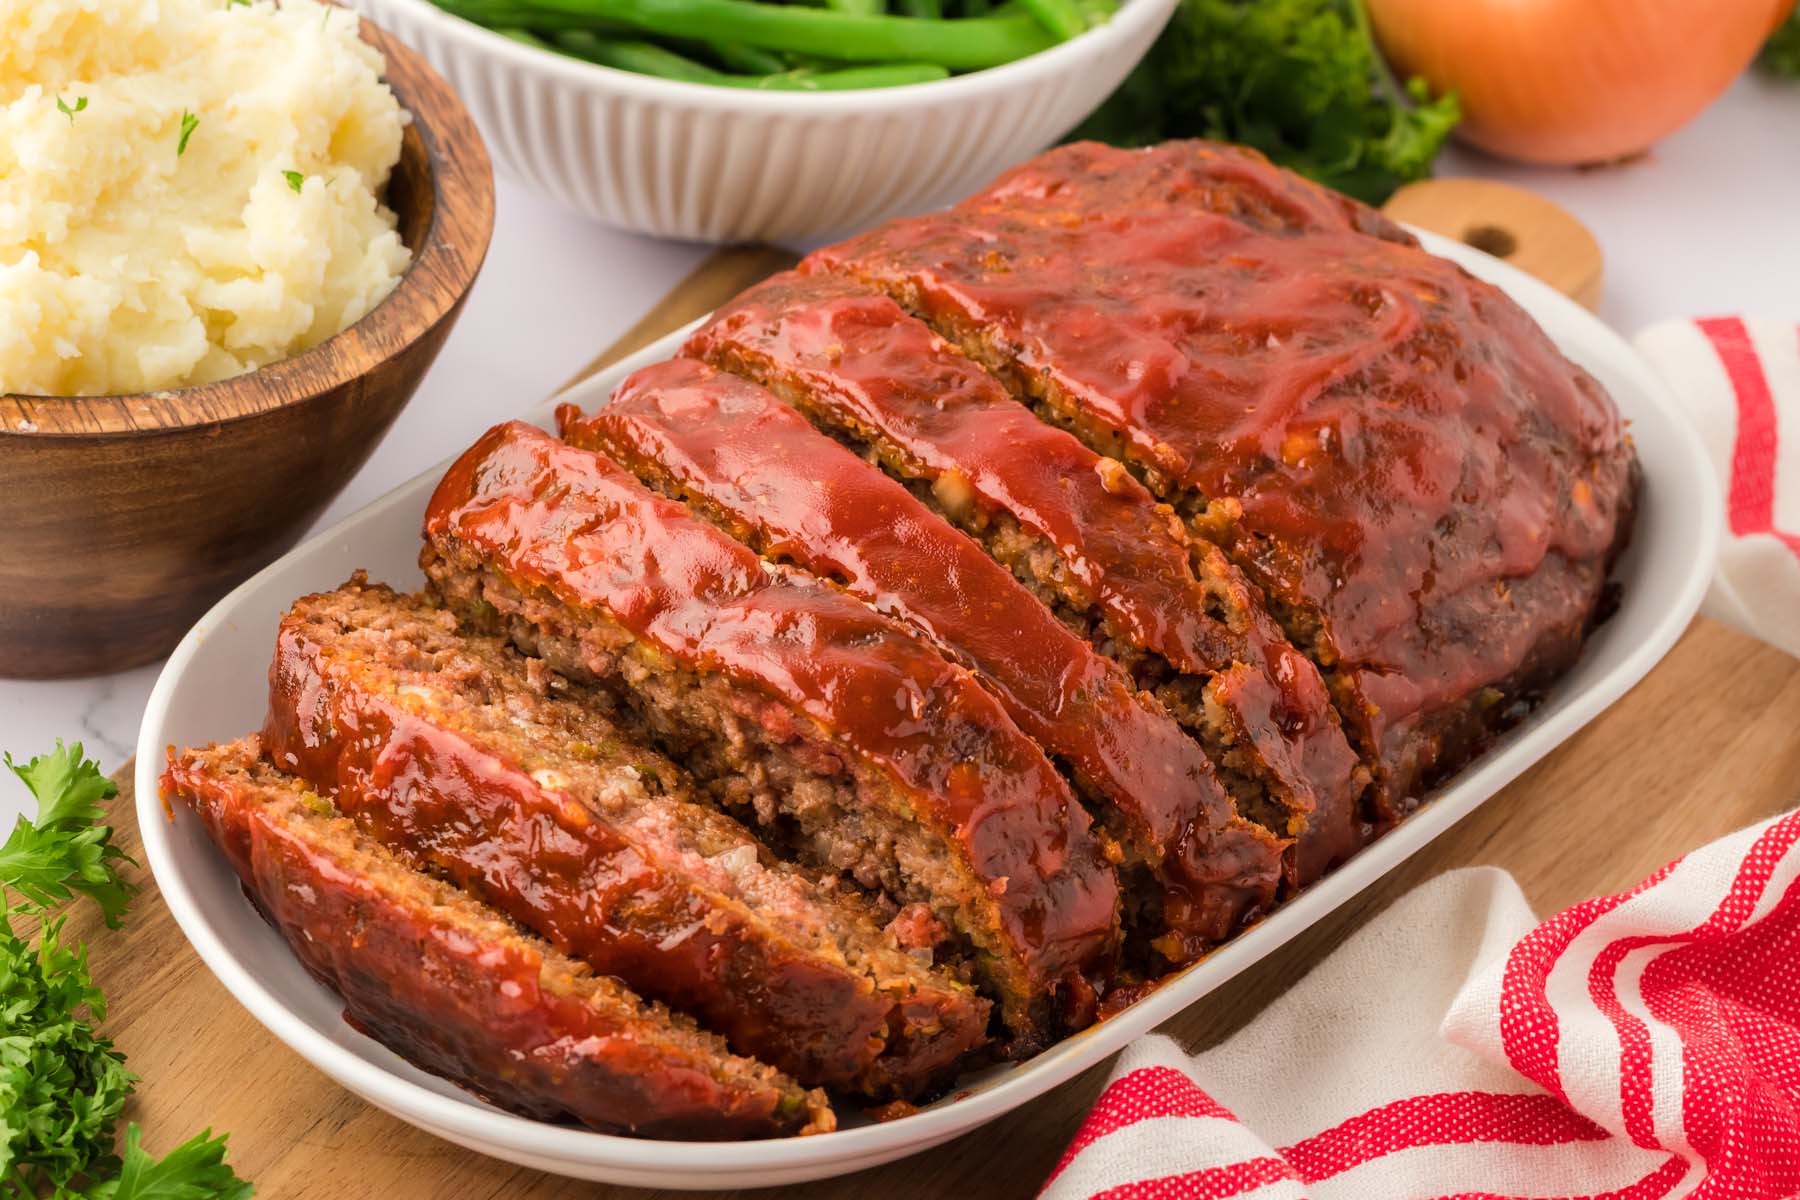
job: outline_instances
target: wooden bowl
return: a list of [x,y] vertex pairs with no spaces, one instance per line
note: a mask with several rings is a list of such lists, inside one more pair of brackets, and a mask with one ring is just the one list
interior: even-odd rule
[[70,398],[0,395],[0,676],[49,678],[113,671],[162,657],[214,600],[290,547],[363,463],[411,397],[453,325],[486,254],[495,216],[491,167],[485,146],[459,99],[426,62],[364,18],[362,36],[385,55],[388,83],[412,117],[386,197],[414,259],[392,293],[355,326],[293,358],[217,383],[158,393]]

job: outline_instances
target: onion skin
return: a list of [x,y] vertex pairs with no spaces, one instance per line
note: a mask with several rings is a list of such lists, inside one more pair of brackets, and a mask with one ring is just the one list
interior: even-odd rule
[[1465,116],[1455,135],[1495,155],[1532,163],[1577,164],[1611,161],[1639,153],[1701,112],[1747,67],[1770,32],[1792,10],[1795,0],[1365,0],[1379,45],[1399,77],[1422,76],[1435,92],[1456,90]]

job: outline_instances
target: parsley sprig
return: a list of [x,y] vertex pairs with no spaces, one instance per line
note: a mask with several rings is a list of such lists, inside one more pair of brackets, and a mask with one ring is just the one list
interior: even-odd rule
[[[136,887],[119,874],[131,860],[115,845],[101,805],[118,791],[83,754],[81,744],[56,749],[21,766],[5,755],[4,763],[31,791],[38,804],[35,818],[20,820],[0,850],[0,967],[0,1198],[23,1200],[246,1200],[254,1191],[224,1164],[225,1139],[204,1131],[159,1160],[142,1148],[138,1126],[128,1127],[123,1158],[116,1153],[116,1122],[137,1081],[112,1043],[97,1031],[107,1007],[89,972],[86,947],[63,939],[64,918],[49,910],[83,895],[97,903],[108,928],[118,928]],[[36,921],[35,945],[21,929]]]
[[1424,177],[1461,114],[1454,94],[1432,98],[1422,80],[1394,81],[1375,46],[1362,0],[1184,0],[1148,56],[1111,98],[1072,135],[1125,145],[1147,145],[1170,137],[1203,137],[1250,144],[1278,163],[1365,201],[1380,204],[1401,184]]
[[39,804],[36,820],[21,818],[0,850],[0,883],[24,897],[27,911],[45,910],[82,893],[97,901],[109,929],[118,927],[135,886],[120,878],[117,867],[130,861],[111,841],[112,828],[98,823],[105,816],[100,804],[118,791],[93,763],[82,758],[81,744],[65,749],[59,741],[57,751],[20,766],[7,754],[3,762],[32,792]]

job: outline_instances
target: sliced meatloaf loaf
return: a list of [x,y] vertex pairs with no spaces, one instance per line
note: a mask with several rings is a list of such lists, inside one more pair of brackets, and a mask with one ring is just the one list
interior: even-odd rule
[[1519,306],[1367,210],[1297,182],[1247,151],[1181,141],[1137,152],[1076,144],[1037,158],[946,213],[893,223],[812,256],[804,271],[848,274],[883,289],[997,374],[1034,411],[1123,462],[1204,534],[1220,541],[1265,593],[1290,636],[1324,669],[1347,728],[1375,773],[1375,814],[1384,821],[1402,816],[1425,787],[1463,763],[1571,662],[1598,608],[1609,563],[1628,530],[1636,461],[1617,413],[1599,385],[1561,355]]
[[328,793],[372,836],[463,886],[557,946],[646,995],[696,1015],[742,1053],[753,1055],[812,1085],[830,1085],[882,1099],[915,1097],[948,1077],[985,1035],[989,1004],[890,942],[857,896],[824,892],[801,873],[777,863],[738,822],[691,800],[681,771],[577,695],[581,690],[492,637],[458,635],[450,613],[359,579],[336,591],[299,599],[281,623],[273,665],[264,752],[274,763]]
[[416,871],[334,812],[331,802],[259,759],[256,738],[172,755],[161,785],[165,804],[178,800],[193,811],[239,875],[249,896],[313,975],[344,998],[346,1019],[418,1065],[510,1109],[542,1120],[572,1117],[597,1129],[653,1136],[719,1139],[826,1131],[836,1124],[822,1091],[808,1091],[770,1067],[731,1054],[723,1041],[529,936],[465,893]]
[[1272,806],[1285,813],[1285,832],[1298,836],[1295,883],[1308,883],[1361,842],[1357,805],[1368,778],[1346,740],[1318,669],[1288,642],[1251,586],[1215,544],[1184,532],[1178,518],[1115,460],[1101,457],[1063,429],[1039,420],[978,366],[881,292],[848,278],[786,272],[728,302],[688,340],[687,352],[762,383],[836,437],[909,484],[922,501],[973,536],[1065,622],[1123,665],[1202,738],[1234,787],[1240,809],[1251,814]]
[[1071,771],[1133,867],[1151,876],[1128,890],[1129,927],[1180,962],[1228,934],[1246,914],[1266,907],[1275,892],[1283,843],[1237,814],[1203,749],[1121,670],[1060,623],[1004,569],[897,483],[818,430],[760,386],[690,359],[676,359],[639,370],[589,419],[568,405],[558,414],[565,440],[603,450],[662,493],[683,501],[772,560],[802,567],[917,628],[988,682],[1018,726]]
[[926,905],[998,1000],[1019,1051],[1091,1016],[1092,992],[1082,972],[1102,968],[1117,948],[1119,886],[1085,813],[1043,755],[965,669],[949,662],[909,631],[816,579],[767,564],[680,505],[650,491],[605,456],[566,445],[533,427],[514,422],[491,430],[447,472],[428,506],[423,568],[443,597],[473,625],[507,630],[516,643],[571,677],[608,684],[717,802],[752,816],[786,849],[905,903]]

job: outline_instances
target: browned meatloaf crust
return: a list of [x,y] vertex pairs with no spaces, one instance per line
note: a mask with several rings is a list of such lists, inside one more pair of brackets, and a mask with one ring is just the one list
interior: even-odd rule
[[346,1019],[415,1063],[514,1111],[540,1119],[571,1117],[602,1131],[717,1140],[827,1131],[836,1124],[822,1092],[806,1090],[770,1067],[731,1054],[723,1041],[522,933],[467,894],[413,870],[332,810],[330,802],[259,759],[255,737],[231,744],[172,756],[161,785],[165,804],[178,799],[196,814],[237,872],[252,899],[312,974],[344,998]]
[[448,471],[428,506],[423,568],[447,601],[470,622],[507,630],[518,644],[568,675],[608,683],[718,802],[753,815],[795,853],[932,912],[959,937],[1022,1051],[1092,1016],[1092,991],[1083,973],[1104,968],[1117,943],[1119,888],[1085,814],[1049,763],[974,678],[895,623],[813,579],[771,566],[600,454],[567,446],[531,426],[511,422],[491,430]]
[[803,271],[848,274],[881,288],[989,368],[1040,414],[1122,461],[1203,533],[1220,541],[1265,593],[1293,640],[1324,669],[1345,724],[1375,774],[1375,815],[1384,822],[1403,816],[1424,789],[1461,765],[1572,661],[1598,608],[1608,566],[1628,531],[1636,464],[1617,412],[1592,378],[1562,357],[1526,314],[1498,290],[1424,250],[1382,217],[1276,170],[1251,152],[1192,141],[1134,152],[1087,144],[1063,147],[1022,166],[946,213],[892,223],[810,257]]
[[990,375],[883,294],[853,279],[790,272],[771,278],[725,305],[689,339],[687,352],[759,382],[912,488],[921,500],[979,540],[1059,617],[1121,663],[1206,743],[1247,815],[1269,812],[1266,823],[1299,838],[1293,881],[1303,886],[1360,845],[1358,800],[1368,778],[1345,739],[1318,669],[1288,643],[1253,588],[1215,545],[1192,534],[1117,461],[1100,456],[1064,430],[1039,420]]
[[866,906],[823,892],[799,872],[776,863],[738,822],[690,800],[680,770],[578,698],[581,690],[491,637],[457,635],[455,617],[422,601],[356,580],[337,591],[301,598],[284,618],[278,635],[264,745],[271,761],[327,792],[368,834],[460,884],[568,953],[646,995],[693,1014],[732,1044],[809,1084],[847,1088],[879,1099],[915,1097],[942,1081],[984,1037],[989,1004],[885,940]]
[[1284,843],[1237,815],[1203,749],[1115,664],[1098,655],[967,537],[944,522],[899,484],[821,432],[763,388],[691,359],[675,359],[634,373],[591,419],[567,405],[559,415],[565,440],[603,450],[661,492],[680,499],[772,560],[804,568],[909,624],[968,665],[990,685],[1018,726],[1072,772],[1133,864],[1147,865],[1165,886],[1129,889],[1141,919],[1130,924],[1176,961],[1187,961],[1271,901]]

